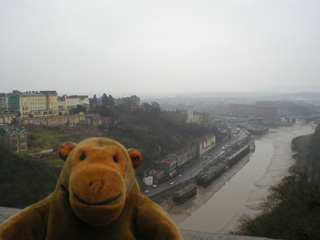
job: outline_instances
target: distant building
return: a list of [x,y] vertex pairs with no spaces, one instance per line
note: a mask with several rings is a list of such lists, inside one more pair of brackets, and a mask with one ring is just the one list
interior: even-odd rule
[[187,115],[186,123],[191,123],[201,125],[207,126],[209,124],[210,120],[209,114],[205,112],[202,113],[198,113],[191,110],[188,110]]
[[187,118],[186,122],[189,123],[191,123],[200,124],[200,120],[199,115],[193,113],[195,112],[191,110],[190,109],[187,113]]
[[66,96],[66,106],[68,110],[75,108],[79,105],[84,106],[87,110],[87,112],[90,108],[90,104],[89,99],[87,95],[73,95],[71,96]]
[[176,174],[176,171],[177,161],[173,159],[168,159],[170,158],[163,160],[156,163],[156,169],[159,170],[163,170],[165,174],[166,175],[172,177]]
[[23,152],[28,150],[27,137],[27,133],[25,129],[24,128],[20,128],[13,126],[11,127],[7,126],[3,126],[5,127],[0,127],[0,135],[3,140],[9,147],[11,151],[19,153],[19,152]]
[[130,97],[114,99],[114,105],[117,106],[123,105],[125,104],[132,107],[133,108],[140,108],[140,98],[134,95]]
[[49,116],[53,116],[57,115],[58,105],[58,95],[56,91],[28,91],[23,93],[14,89],[13,93],[8,94],[8,110],[11,112],[19,112],[20,117],[25,117],[34,116],[38,117]]
[[256,114],[258,117],[267,118],[276,118],[277,116],[277,106],[276,102],[272,102],[262,101],[256,103]]
[[75,114],[73,115],[61,116],[41,117],[35,117],[21,118],[20,120],[22,125],[34,125],[53,126],[57,126],[72,125],[70,126],[79,125],[85,125],[86,123],[86,115],[84,114]]
[[95,126],[102,125],[109,126],[111,123],[111,117],[102,117],[98,114],[88,114],[78,113],[80,114],[66,115],[57,116],[45,117],[38,117],[18,118],[18,122],[20,120],[22,125],[32,125],[53,126],[62,126],[91,125]]
[[20,110],[20,94],[22,94],[22,93],[16,90],[14,90],[13,93],[9,93],[7,96],[8,102],[8,111],[13,112],[19,112]]
[[96,113],[92,113],[94,114],[86,114],[86,119],[85,121],[86,125],[94,125],[96,126],[101,125],[110,126],[111,122],[111,117],[102,117],[98,114]]
[[0,124],[9,124],[15,122],[17,117],[17,114],[7,113],[4,113],[0,114]]
[[196,155],[196,145],[194,145],[194,146],[184,149],[178,151],[173,154],[168,155],[170,156],[171,155],[173,156],[177,163],[177,167],[180,167],[184,165],[190,161],[194,159],[195,159]]
[[153,176],[148,176],[143,178],[143,182],[148,186],[152,186],[153,184]]
[[230,112],[234,114],[249,114],[251,109],[251,106],[246,104],[230,104],[229,107]]
[[63,116],[68,114],[67,102],[66,100],[67,96],[65,95],[61,97],[58,97],[58,114],[59,116]]
[[210,135],[205,137],[204,137],[199,140],[197,146],[197,156],[200,156],[205,153],[212,149],[216,144],[216,136],[212,135]]
[[92,114],[86,114],[85,124],[88,125],[97,125],[95,126],[101,125],[103,124],[103,120],[99,114],[98,113],[94,113]]
[[153,184],[157,184],[161,183],[162,179],[166,178],[165,177],[165,175],[164,170],[150,170],[148,174],[148,176],[152,176],[153,180]]
[[8,110],[8,101],[7,94],[5,93],[0,93],[0,113],[5,112],[9,111]]

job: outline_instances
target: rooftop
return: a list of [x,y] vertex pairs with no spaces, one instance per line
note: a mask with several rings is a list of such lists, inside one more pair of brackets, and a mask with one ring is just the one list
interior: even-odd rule
[[25,133],[27,133],[25,129],[14,126],[6,127],[8,126],[0,126],[0,135],[4,135],[6,131],[11,135],[15,133],[15,131],[18,135],[19,134],[23,131]]

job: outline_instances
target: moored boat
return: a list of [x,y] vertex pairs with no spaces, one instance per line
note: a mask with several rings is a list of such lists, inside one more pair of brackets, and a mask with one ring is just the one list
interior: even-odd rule
[[182,203],[186,201],[190,198],[196,195],[197,191],[197,185],[192,183],[187,185],[181,189],[175,192],[174,191],[173,197],[173,201],[177,203]]

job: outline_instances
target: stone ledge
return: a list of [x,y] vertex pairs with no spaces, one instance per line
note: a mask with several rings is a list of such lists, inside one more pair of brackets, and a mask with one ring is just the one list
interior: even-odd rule
[[[246,236],[230,235],[221,234],[211,233],[202,232],[185,230],[181,230],[181,232],[185,240],[267,240],[267,238],[250,237]],[[21,209],[12,208],[0,207],[0,224],[6,220],[9,217],[20,210]]]
[[232,235],[213,233],[201,232],[197,231],[181,230],[181,232],[185,240],[271,240],[267,238],[256,237],[242,236],[236,235]]
[[6,220],[8,218],[17,212],[21,210],[21,209],[12,208],[0,207],[0,224]]

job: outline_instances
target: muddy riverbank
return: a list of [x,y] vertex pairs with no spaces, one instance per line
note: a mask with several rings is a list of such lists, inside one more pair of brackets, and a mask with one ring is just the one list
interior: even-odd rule
[[198,194],[184,204],[178,205],[174,203],[169,199],[161,204],[168,212],[181,229],[211,232],[227,233],[236,229],[239,216],[244,215],[254,216],[259,213],[259,206],[264,198],[267,196],[269,187],[280,182],[283,177],[289,174],[288,170],[293,164],[291,145],[291,141],[296,137],[313,133],[315,125],[299,122],[291,127],[283,127],[275,129],[270,129],[269,133],[256,138],[256,151],[243,159],[238,163],[229,171],[225,173],[222,177],[206,188],[198,187]]

